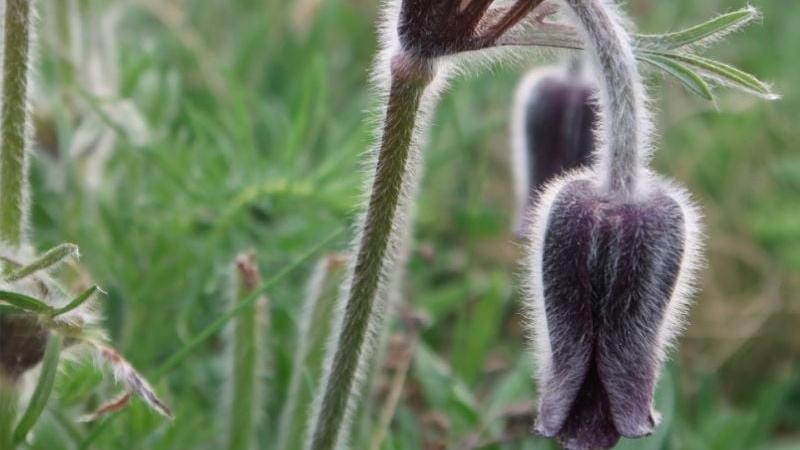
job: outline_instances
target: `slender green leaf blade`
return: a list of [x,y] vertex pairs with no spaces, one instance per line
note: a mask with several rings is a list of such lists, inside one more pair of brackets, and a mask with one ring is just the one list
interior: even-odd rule
[[4,302],[10,305],[28,312],[37,313],[51,313],[52,308],[40,300],[34,298],[23,294],[7,291],[0,291],[0,302]]
[[780,96],[772,91],[771,87],[754,76],[728,64],[695,55],[675,54],[670,53],[661,55],[697,68],[704,75],[720,83],[772,100],[780,98]]
[[79,307],[87,301],[99,290],[98,286],[94,285],[89,288],[82,293],[74,299],[68,304],[61,308],[55,310],[51,315],[51,317],[56,317],[58,316],[74,310]]
[[6,281],[13,281],[20,280],[42,270],[45,270],[63,261],[68,258],[78,255],[79,250],[77,245],[66,243],[57,246],[47,251],[40,257],[31,263],[16,270],[6,277]]
[[672,76],[679,81],[688,89],[706,100],[713,100],[713,95],[707,83],[698,75],[684,65],[664,57],[657,55],[650,55],[646,56],[641,56],[640,59]]
[[639,35],[635,37],[636,45],[642,48],[664,50],[672,50],[712,39],[717,39],[737,30],[760,16],[758,9],[751,7],[747,7],[732,12],[720,15],[708,21],[678,32],[656,35]]
[[41,371],[37,385],[25,412],[19,422],[14,433],[14,442],[19,443],[23,441],[28,433],[36,423],[47,404],[53,389],[54,384],[63,343],[61,335],[56,334],[52,334],[49,339],[46,347]]

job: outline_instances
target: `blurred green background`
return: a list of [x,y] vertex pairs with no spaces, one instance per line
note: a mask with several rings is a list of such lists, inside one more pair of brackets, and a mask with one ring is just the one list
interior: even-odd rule
[[[362,155],[369,147],[372,123],[366,111],[376,104],[367,82],[376,41],[373,29],[378,5],[367,0],[144,0],[138,1],[42,0],[35,100],[37,155],[33,164],[35,241],[40,249],[68,240],[80,244],[83,256],[73,275],[77,284],[92,279],[109,292],[102,303],[112,341],[147,375],[230,306],[226,292],[231,264],[238,251],[254,249],[267,279],[338,228],[348,228],[325,252],[345,252],[363,181]],[[796,148],[800,138],[800,1],[759,0],[765,18],[708,52],[773,82],[784,99],[770,103],[722,89],[717,106],[700,101],[669,80],[651,78],[662,142],[656,160],[657,168],[689,186],[706,213],[708,263],[690,325],[659,387],[657,406],[666,419],[655,437],[618,446],[627,449],[800,449],[800,156]],[[387,360],[365,400],[372,411],[380,411],[410,345],[416,351],[383,449],[549,449],[553,444],[528,434],[536,393],[519,317],[519,246],[513,242],[508,126],[514,86],[526,69],[551,61],[543,57],[512,67],[499,67],[457,80],[438,106],[425,152],[426,166],[415,227],[415,245],[403,291],[402,310],[424,313],[429,320],[416,345],[413,329],[394,323]],[[112,383],[90,364],[68,364],[51,407],[30,449],[221,449],[229,412],[225,404],[227,334],[219,333],[153,383],[178,413],[174,423],[166,423],[138,403],[105,424],[75,424],[74,419],[113,393]],[[313,261],[309,261],[270,289],[268,364],[261,377],[264,391],[258,448],[270,449],[289,379],[300,310]],[[672,30],[745,5],[744,0],[630,0],[628,7],[645,33]],[[353,448],[368,448],[377,412],[358,424]]]

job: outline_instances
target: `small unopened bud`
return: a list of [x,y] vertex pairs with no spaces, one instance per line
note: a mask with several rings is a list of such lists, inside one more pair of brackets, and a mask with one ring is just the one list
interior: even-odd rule
[[0,376],[5,376],[13,380],[19,377],[42,361],[49,334],[46,328],[42,326],[36,316],[27,314],[0,314]]
[[573,61],[568,68],[556,67],[533,70],[523,79],[517,91],[512,124],[513,154],[511,159],[517,202],[516,234],[520,238],[525,238],[530,225],[529,221],[538,191],[545,184],[557,176],[590,163],[595,146],[593,132],[597,124],[597,113],[593,98],[593,86],[581,75],[580,61]]

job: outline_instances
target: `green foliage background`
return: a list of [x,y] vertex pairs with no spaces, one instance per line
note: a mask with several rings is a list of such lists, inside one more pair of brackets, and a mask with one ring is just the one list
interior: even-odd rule
[[[220,332],[166,374],[156,373],[159,365],[229,307],[226,278],[236,252],[254,248],[267,279],[335,230],[352,224],[363,180],[361,158],[369,146],[372,123],[366,111],[373,106],[367,74],[375,48],[374,25],[377,5],[363,0],[189,0],[112,2],[43,0],[36,101],[38,153],[33,165],[36,244],[42,249],[67,240],[81,245],[81,266],[69,271],[76,284],[92,279],[109,293],[101,302],[112,339],[144,374],[156,374],[155,385],[177,412],[175,423],[166,423],[138,403],[104,424],[76,424],[74,420],[113,392],[111,383],[89,364],[70,364],[59,379],[55,397],[30,449],[221,449],[228,415],[225,392],[228,335]],[[619,444],[625,449],[799,449],[800,441],[800,170],[798,112],[800,108],[800,4],[794,0],[760,0],[765,19],[711,50],[711,54],[774,82],[783,99],[772,104],[724,90],[716,107],[695,99],[672,82],[651,78],[662,142],[656,166],[689,186],[706,213],[709,264],[690,326],[659,389],[658,405],[666,424],[649,440]],[[507,129],[514,85],[526,68],[549,62],[545,56],[516,67],[495,68],[458,81],[440,103],[425,154],[427,162],[416,222],[416,243],[402,302],[429,317],[384,449],[466,448],[469,442],[484,442],[484,449],[548,449],[553,445],[536,437],[519,438],[536,395],[519,319],[518,246],[512,242]],[[282,279],[270,292],[268,365],[261,377],[265,397],[259,421],[259,448],[270,449],[290,374],[299,311],[313,260]],[[674,1],[632,0],[629,6],[644,32],[673,30],[745,4],[738,0]],[[103,150],[110,154],[98,189],[85,186],[91,162]],[[367,402],[378,411],[392,371],[387,368]],[[366,448],[377,413],[360,425],[354,448]],[[78,27],[61,13],[75,3],[85,17]],[[330,252],[347,250],[347,232],[326,248]],[[403,343],[408,330],[395,323],[395,341]],[[145,126],[137,126],[132,110],[138,110]]]

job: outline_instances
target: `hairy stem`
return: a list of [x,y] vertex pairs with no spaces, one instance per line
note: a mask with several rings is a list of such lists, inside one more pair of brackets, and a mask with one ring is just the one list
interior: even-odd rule
[[300,450],[306,438],[305,433],[311,407],[323,370],[325,347],[332,333],[333,318],[335,314],[337,295],[345,274],[346,262],[343,256],[331,255],[322,259],[318,264],[312,276],[303,310],[303,314],[296,344],[297,348],[286,403],[282,413],[277,450]]
[[375,331],[375,321],[380,320],[381,311],[376,311],[375,305],[386,276],[395,270],[396,253],[390,248],[393,238],[403,233],[399,224],[406,211],[397,211],[404,192],[413,179],[408,167],[413,145],[413,137],[423,94],[431,79],[430,67],[401,54],[392,59],[392,77],[380,149],[367,211],[357,249],[355,264],[349,286],[338,336],[324,381],[319,404],[311,426],[311,439],[307,447],[313,450],[333,450],[341,438],[352,406],[357,374],[362,360],[370,357],[371,348],[366,344],[370,333]]
[[648,119],[643,101],[644,91],[637,67],[632,45],[627,34],[620,24],[615,11],[605,5],[605,0],[564,0],[574,13],[586,34],[586,45],[591,51],[603,77],[601,106],[604,110],[602,116],[607,119],[603,125],[605,150],[601,152],[601,171],[604,175],[603,183],[606,191],[630,195],[635,191],[637,176],[643,163],[642,151],[646,146],[645,138]]
[[[259,340],[259,308],[261,301],[247,306],[243,313],[238,315],[234,323],[234,336],[232,385],[232,402],[229,417],[230,418],[228,444],[228,450],[249,450],[253,446],[256,412],[260,405],[257,393],[257,380],[259,355],[261,351]],[[258,289],[261,284],[261,278],[254,255],[248,254],[237,257],[236,275],[237,283],[235,297],[236,303],[240,302]]]
[[4,39],[2,107],[0,119],[0,240],[16,248],[24,242],[24,231],[28,216],[27,205],[27,145],[28,113],[27,106],[28,84],[28,67],[31,37],[30,33],[33,4],[31,0],[6,0]]

